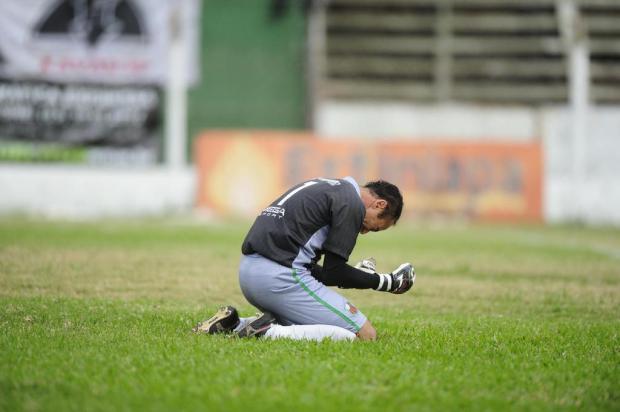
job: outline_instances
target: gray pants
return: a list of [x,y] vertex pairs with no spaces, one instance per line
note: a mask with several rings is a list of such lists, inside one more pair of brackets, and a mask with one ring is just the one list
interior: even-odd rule
[[248,301],[261,311],[268,311],[274,314],[280,325],[326,324],[341,327],[353,332],[357,333],[367,319],[365,315],[338,293],[319,282],[305,268],[297,269],[283,266],[260,255],[255,254],[241,257],[239,273],[239,280],[242,292]]

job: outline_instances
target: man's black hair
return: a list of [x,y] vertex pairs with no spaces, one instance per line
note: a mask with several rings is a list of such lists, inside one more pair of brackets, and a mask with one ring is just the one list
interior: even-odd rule
[[387,201],[387,208],[381,212],[378,217],[381,218],[389,217],[393,219],[393,223],[395,224],[401,216],[403,205],[403,199],[399,189],[395,185],[383,180],[367,182],[364,187],[369,189],[376,197]]

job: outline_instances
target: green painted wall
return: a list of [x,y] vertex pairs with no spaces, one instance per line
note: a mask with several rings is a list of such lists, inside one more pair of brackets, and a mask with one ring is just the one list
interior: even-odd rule
[[270,18],[270,0],[205,0],[202,5],[201,52],[201,83],[190,90],[189,101],[189,133],[192,140],[200,130],[210,128],[244,128],[303,129],[305,120],[305,76],[304,71],[305,49],[305,25],[303,13],[294,1],[284,16],[276,20]]

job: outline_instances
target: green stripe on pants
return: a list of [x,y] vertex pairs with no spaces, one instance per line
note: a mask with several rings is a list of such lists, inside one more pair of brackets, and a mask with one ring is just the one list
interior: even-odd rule
[[356,331],[359,331],[361,327],[356,324],[353,320],[348,317],[343,313],[322,299],[312,291],[308,287],[301,279],[294,268],[292,274],[297,283],[313,298],[318,302],[340,317],[344,320],[349,324],[354,327]]

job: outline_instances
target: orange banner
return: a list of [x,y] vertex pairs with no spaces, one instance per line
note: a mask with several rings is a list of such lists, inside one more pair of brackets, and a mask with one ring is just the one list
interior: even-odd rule
[[254,215],[292,185],[316,177],[334,177],[353,176],[360,184],[381,178],[398,185],[403,194],[405,202],[404,216],[424,217],[435,215],[492,220],[540,220],[542,215],[541,186],[542,178],[541,149],[538,143],[405,141],[384,141],[353,139],[324,140],[310,134],[277,132],[228,131],[203,133],[196,141],[195,155],[198,172],[197,206],[223,214]]

